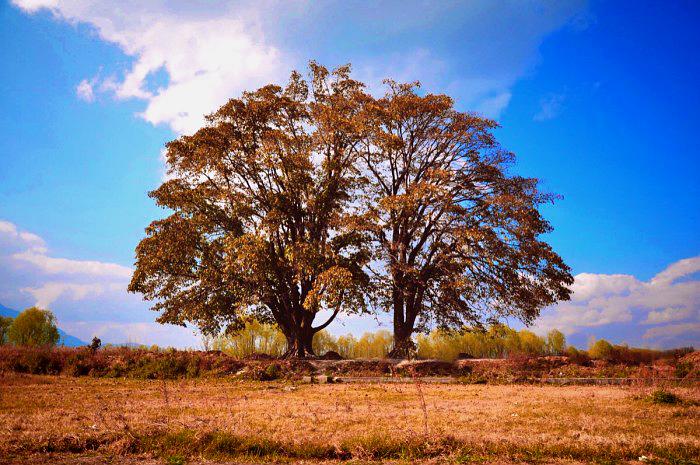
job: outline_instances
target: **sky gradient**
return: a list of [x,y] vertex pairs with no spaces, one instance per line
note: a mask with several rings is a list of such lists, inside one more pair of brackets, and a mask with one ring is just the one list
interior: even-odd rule
[[[106,342],[138,342],[185,347],[199,344],[193,330],[156,324],[147,304],[125,290],[133,265],[135,247],[148,223],[163,214],[145,194],[163,179],[162,148],[167,141],[200,127],[202,116],[243,91],[271,82],[284,83],[292,69],[302,70],[310,58],[330,67],[348,62],[373,92],[381,92],[383,78],[422,82],[424,91],[451,94],[460,110],[475,111],[498,120],[500,142],[519,157],[513,172],[542,179],[542,187],[563,197],[543,210],[555,229],[548,239],[576,274],[573,300],[544,311],[534,328],[540,332],[556,326],[581,347],[592,337],[650,347],[700,345],[700,141],[696,134],[700,118],[698,2],[471,1],[467,2],[217,2],[114,2],[19,0],[0,3],[0,242],[0,304],[19,310],[35,303],[52,309],[63,329],[87,341],[96,334]],[[374,317],[342,318],[329,328],[334,334],[371,330],[387,321],[386,314]]]

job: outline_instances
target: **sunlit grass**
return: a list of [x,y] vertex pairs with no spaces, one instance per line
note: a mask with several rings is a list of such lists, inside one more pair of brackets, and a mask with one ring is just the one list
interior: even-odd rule
[[[672,393],[684,401],[677,404],[655,404],[647,400],[653,389],[591,386],[453,385],[422,385],[425,413],[415,384],[357,385],[296,385],[285,383],[235,382],[224,379],[161,381],[25,376],[11,375],[0,379],[0,453],[75,452],[94,450],[104,454],[150,453],[160,457],[278,457],[316,459],[411,459],[442,457],[457,460],[473,457],[534,461],[549,459],[596,460],[632,460],[642,455],[666,462],[688,463],[700,454],[700,393],[691,388],[673,388]],[[427,414],[428,435],[424,429],[424,415]]]

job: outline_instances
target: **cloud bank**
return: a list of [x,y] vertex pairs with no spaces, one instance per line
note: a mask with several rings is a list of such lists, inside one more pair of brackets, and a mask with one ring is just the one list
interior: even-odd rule
[[686,344],[700,346],[700,256],[676,261],[647,281],[642,281],[631,275],[582,273],[575,276],[572,299],[545,311],[535,325],[541,329],[557,328],[568,334],[594,330],[603,331],[612,325],[625,325],[633,338],[637,332],[637,340],[651,345],[668,346]]

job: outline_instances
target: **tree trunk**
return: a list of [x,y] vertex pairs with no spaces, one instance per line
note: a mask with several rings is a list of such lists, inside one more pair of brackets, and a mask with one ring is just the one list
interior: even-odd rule
[[392,290],[394,347],[387,356],[390,358],[403,359],[412,358],[415,354],[415,345],[411,338],[413,331],[414,318],[409,315],[406,299],[406,295],[407,291],[403,282],[403,277],[401,273],[394,273],[393,278],[394,282]]
[[394,323],[394,348],[388,353],[388,358],[403,359],[411,358],[415,355],[416,347],[411,337],[413,330],[414,329],[405,323],[399,323],[398,325],[396,321]]
[[287,350],[283,358],[302,358],[313,357],[315,356],[312,345],[313,337],[313,331],[300,328],[292,334],[287,335]]

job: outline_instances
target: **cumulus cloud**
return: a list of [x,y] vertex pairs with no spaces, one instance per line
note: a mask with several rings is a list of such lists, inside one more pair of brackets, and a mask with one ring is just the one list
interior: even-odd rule
[[[80,99],[94,101],[96,91],[110,92],[118,99],[140,99],[147,103],[140,116],[154,125],[165,124],[179,134],[190,133],[202,125],[203,116],[243,91],[271,82],[284,83],[291,68],[303,68],[307,59],[318,58],[324,62],[352,62],[370,85],[388,77],[406,81],[421,80],[429,92],[449,92],[457,98],[461,107],[497,118],[510,102],[512,85],[537,62],[537,49],[545,36],[578,17],[585,9],[585,0],[572,0],[552,3],[535,0],[524,2],[495,2],[479,0],[464,4],[434,4],[427,12],[422,2],[388,2],[380,9],[360,9],[342,2],[301,3],[274,1],[218,2],[215,8],[203,8],[190,2],[142,2],[131,0],[118,2],[37,0],[13,0],[14,4],[29,14],[48,9],[58,21],[90,25],[102,40],[116,45],[132,60],[123,74],[82,80],[75,89]],[[166,77],[155,84],[154,77],[161,75]],[[356,42],[357,46],[348,49],[347,44]],[[458,57],[447,50],[458,50]],[[455,36],[460,42],[454,47]]]
[[[631,327],[636,327],[640,334],[644,332],[644,339],[657,339],[669,342],[668,338],[685,334],[685,340],[694,340],[700,342],[700,332],[697,327],[700,322],[700,279],[696,276],[700,269],[700,256],[681,260],[670,265],[648,281],[642,281],[633,276],[621,274],[614,275],[583,273],[575,276],[571,301],[562,303],[545,311],[535,325],[541,329],[557,328],[569,334],[575,333],[588,328],[599,328],[615,324],[627,324]],[[671,322],[680,322],[674,325],[658,326],[644,330],[642,325],[662,325]]]
[[94,261],[73,260],[69,259],[52,257],[46,254],[46,250],[38,251],[29,249],[12,255],[14,260],[31,264],[39,271],[48,274],[86,275],[94,277],[111,277],[125,279],[131,278],[132,269],[117,264]]
[[[34,297],[34,304],[47,308],[61,296],[66,296],[74,300],[81,300],[88,296],[124,290],[132,272],[130,268],[117,264],[97,261],[75,260],[51,256],[44,240],[36,234],[20,230],[12,223],[0,220],[0,262],[6,275],[2,277],[5,284],[3,291],[7,292],[14,288]],[[16,279],[20,280],[16,283],[12,283]],[[10,287],[10,283],[16,284]]]
[[644,323],[653,324],[663,323],[686,319],[693,315],[692,309],[688,308],[682,308],[672,307],[661,310],[649,312]]
[[[242,4],[219,4],[204,14],[184,2],[179,5],[166,7],[159,2],[124,1],[120,2],[29,0],[14,0],[15,4],[30,14],[46,8],[58,19],[74,24],[82,23],[91,25],[102,40],[118,45],[125,54],[134,59],[122,78],[111,76],[103,79],[100,86],[101,90],[110,90],[119,99],[135,98],[147,101],[146,109],[139,115],[152,124],[167,124],[177,133],[190,133],[202,124],[204,115],[210,113],[229,98],[243,91],[277,79],[289,69],[278,49],[266,43],[263,33],[256,25],[248,7]],[[78,97],[88,101],[94,100],[95,80],[83,80],[77,87]],[[167,73],[168,83],[155,89],[149,88],[149,79],[162,70]]]
[[28,250],[37,253],[46,253],[46,244],[43,239],[35,234],[24,231],[20,231],[13,223],[6,221],[0,220],[0,244],[4,244],[8,246],[11,244],[20,246],[24,250]]

